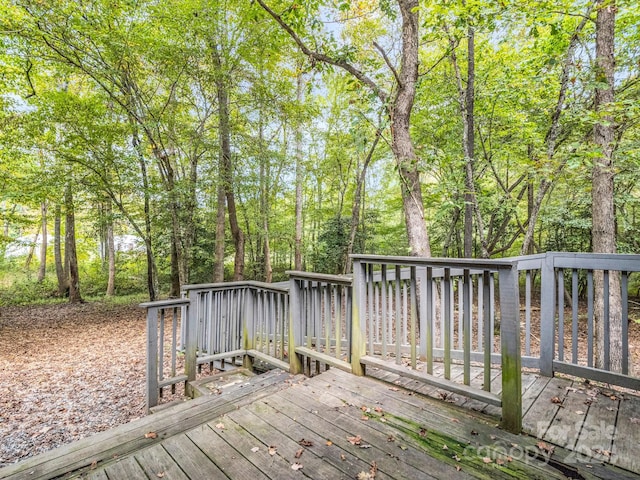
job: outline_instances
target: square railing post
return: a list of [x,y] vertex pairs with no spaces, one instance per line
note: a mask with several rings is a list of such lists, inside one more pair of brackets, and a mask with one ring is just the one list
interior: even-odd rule
[[360,260],[354,258],[353,263],[353,288],[351,342],[351,361],[352,373],[361,376],[365,374],[365,369],[360,360],[366,353],[366,285],[364,269]]
[[185,331],[184,347],[185,359],[185,374],[187,377],[187,385],[186,394],[190,396],[192,395],[189,385],[196,379],[197,361],[197,344],[198,340],[197,325],[198,308],[194,305],[193,298],[190,298],[191,302],[182,308],[182,322],[186,321],[187,325]]
[[555,294],[556,290],[555,283],[554,258],[553,254],[546,254],[541,267],[541,294],[540,317],[540,354],[539,367],[541,375],[549,377],[553,377],[553,361],[555,353]]
[[303,366],[296,352],[296,347],[302,345],[302,327],[301,322],[303,321],[301,313],[300,287],[296,278],[290,276],[290,284],[289,293],[290,297],[289,318],[289,331],[288,354],[290,373],[295,374],[303,373]]
[[146,391],[147,406],[147,413],[153,407],[157,406],[159,398],[158,379],[158,309],[149,307],[147,310],[147,362],[146,383],[147,393]]
[[522,396],[520,332],[518,276],[517,266],[515,262],[510,268],[500,268],[499,275],[500,329],[502,369],[502,427],[509,432],[519,434],[522,429]]
[[[242,316],[242,323],[243,349],[247,351],[250,350],[255,349],[255,327],[254,294],[252,288],[246,288],[245,293]],[[253,357],[245,353],[243,360],[243,367],[251,371],[253,370]],[[255,295],[259,295],[257,291]]]

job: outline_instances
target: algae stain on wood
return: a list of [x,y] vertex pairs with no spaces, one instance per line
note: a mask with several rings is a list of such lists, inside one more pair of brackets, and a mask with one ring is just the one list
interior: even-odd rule
[[[370,413],[365,414],[370,418],[380,420],[411,438],[429,456],[443,462],[459,468],[463,471],[478,478],[490,480],[501,479],[520,479],[543,478],[536,467],[528,468],[527,464],[520,461],[515,461],[509,454],[509,450],[497,443],[493,445],[474,444],[470,442],[463,442],[442,433],[423,427],[414,421],[386,412],[381,415]],[[522,448],[517,451],[523,453]]]

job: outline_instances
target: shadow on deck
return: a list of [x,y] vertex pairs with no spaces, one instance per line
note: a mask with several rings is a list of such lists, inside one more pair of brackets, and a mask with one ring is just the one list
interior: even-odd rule
[[[521,478],[638,478],[618,466],[638,472],[638,460],[634,458],[640,434],[634,420],[640,416],[640,398],[615,394],[615,399],[569,380],[523,375],[524,423],[528,432],[541,436],[514,435],[497,428],[493,409],[457,395],[447,394],[425,384],[371,367],[367,377],[358,377],[333,368],[312,378],[293,376],[278,370],[256,376],[216,394],[199,397],[133,422],[1,469],[0,479],[86,478],[95,479],[264,479],[310,478],[314,479]],[[620,419],[613,432],[607,430]],[[499,382],[499,371],[493,381]]]

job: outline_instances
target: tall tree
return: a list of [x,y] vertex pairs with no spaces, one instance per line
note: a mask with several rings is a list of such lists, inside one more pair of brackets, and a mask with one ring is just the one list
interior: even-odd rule
[[390,119],[391,146],[395,159],[399,176],[407,236],[412,256],[431,256],[431,251],[425,217],[418,162],[410,131],[411,115],[415,99],[419,60],[419,6],[417,0],[395,0],[401,19],[401,49],[398,68],[394,65],[384,49],[377,42],[375,45],[391,73],[393,89],[391,93],[355,64],[345,59],[344,55],[337,55],[312,49],[285,19],[271,8],[262,0],[257,1],[262,7],[291,37],[300,49],[313,63],[319,62],[343,69],[374,94],[386,109]]
[[[615,27],[616,5],[615,0],[598,0],[596,22],[595,91],[594,108],[597,118],[594,128],[594,141],[598,148],[598,154],[594,159],[592,174],[592,233],[593,251],[597,253],[616,253],[616,236],[614,194],[614,184],[615,170],[614,166],[615,120],[612,111],[614,106],[615,42]],[[622,364],[622,306],[619,275],[611,271],[609,277],[609,312],[604,311],[604,294],[603,275],[601,271],[595,277],[596,305],[595,309],[596,331],[596,365],[600,368],[609,366],[611,370],[620,372]],[[605,346],[604,317],[607,313],[609,317],[610,335],[610,345]],[[604,355],[607,347],[609,351],[609,359]]]

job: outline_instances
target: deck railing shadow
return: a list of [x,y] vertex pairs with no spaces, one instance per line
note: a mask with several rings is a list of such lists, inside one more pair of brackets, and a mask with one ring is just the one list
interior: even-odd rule
[[[497,260],[459,259],[436,259],[353,255],[353,276],[340,276],[291,271],[289,283],[236,282],[185,286],[182,299],[146,303],[148,328],[147,407],[156,406],[163,391],[184,383],[187,391],[200,366],[217,362],[241,362],[250,369],[256,360],[296,373],[312,374],[333,366],[361,376],[369,366],[390,370],[502,408],[502,427],[518,433],[521,429],[521,367],[537,368],[542,375],[551,376],[558,372],[639,390],[640,380],[629,360],[629,278],[635,272],[640,272],[640,255],[609,255],[551,253]],[[595,317],[599,308],[603,317],[605,346],[597,360]],[[621,296],[620,322],[608,321],[616,312],[609,303],[609,290],[620,288]],[[621,368],[614,372],[610,360],[612,335],[620,339]],[[491,367],[502,368],[502,385],[491,385]],[[451,366],[460,363],[463,374],[454,378]],[[598,304],[597,285],[604,294],[604,301]],[[611,327],[621,323],[621,332],[612,332]]]

